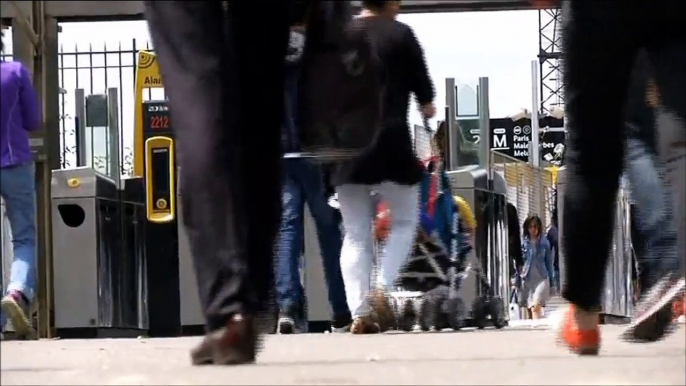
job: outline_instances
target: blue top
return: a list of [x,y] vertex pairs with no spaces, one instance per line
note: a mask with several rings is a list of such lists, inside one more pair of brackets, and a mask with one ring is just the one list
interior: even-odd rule
[[555,280],[555,272],[553,268],[553,257],[551,247],[545,235],[543,234],[539,236],[536,246],[531,243],[530,239],[525,237],[522,242],[522,253],[524,261],[524,266],[521,274],[523,279],[526,281],[528,277],[532,274],[535,268],[544,278],[547,278],[552,286],[554,286]]
[[26,68],[19,62],[2,62],[0,70],[1,80],[0,86],[1,92],[0,115],[0,167],[3,168],[21,165],[32,161],[28,132],[40,128],[42,120],[39,101],[31,81],[31,76]]

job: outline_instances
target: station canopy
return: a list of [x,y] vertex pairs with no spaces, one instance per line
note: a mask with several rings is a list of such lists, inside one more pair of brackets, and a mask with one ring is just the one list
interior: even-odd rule
[[[46,14],[61,21],[89,21],[142,19],[143,7],[143,1],[45,1]],[[404,13],[458,12],[510,10],[523,10],[532,8],[529,0],[404,0],[401,9]],[[10,19],[16,17],[18,8],[25,15],[31,15],[31,1],[1,1],[1,13],[3,19]],[[352,1],[359,7],[360,1]],[[15,3],[19,7],[14,7],[11,3]]]

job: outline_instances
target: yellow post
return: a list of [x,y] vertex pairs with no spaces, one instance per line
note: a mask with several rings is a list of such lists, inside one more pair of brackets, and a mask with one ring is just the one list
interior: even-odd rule
[[156,56],[152,53],[144,51],[140,51],[138,55],[138,65],[136,70],[134,108],[134,177],[143,177],[145,173],[144,125],[143,118],[143,101],[144,103],[143,93],[145,89],[158,88],[163,88],[163,86]]

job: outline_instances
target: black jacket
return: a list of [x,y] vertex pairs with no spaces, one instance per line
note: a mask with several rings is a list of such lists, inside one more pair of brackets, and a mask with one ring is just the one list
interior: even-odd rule
[[427,68],[422,49],[414,33],[410,27],[398,21],[379,17],[366,18],[366,26],[376,45],[380,59],[386,71],[386,91],[384,97],[383,127],[375,143],[356,159],[338,165],[332,176],[332,183],[336,186],[344,184],[360,184],[371,185],[387,181],[408,185],[418,184],[421,179],[423,168],[415,155],[408,117],[410,95],[414,93],[420,105],[434,101],[435,93]]

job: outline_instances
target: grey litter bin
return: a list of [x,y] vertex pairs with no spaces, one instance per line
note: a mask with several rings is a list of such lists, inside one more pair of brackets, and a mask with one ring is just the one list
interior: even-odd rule
[[128,293],[138,294],[138,289],[129,287],[138,285],[138,281],[130,277],[135,274],[137,264],[129,264],[123,243],[122,206],[115,183],[109,178],[88,167],[53,171],[52,184],[53,254],[55,324],[60,337],[116,336],[127,336],[139,332],[141,319],[138,314],[141,307],[130,304],[132,300]]

